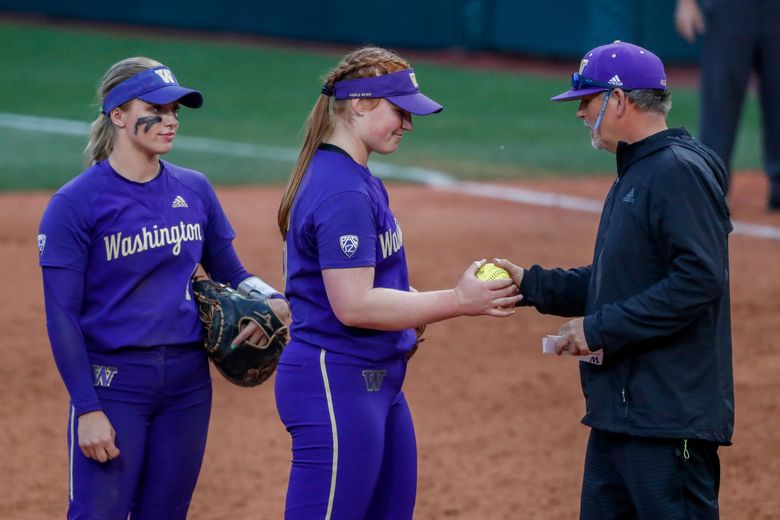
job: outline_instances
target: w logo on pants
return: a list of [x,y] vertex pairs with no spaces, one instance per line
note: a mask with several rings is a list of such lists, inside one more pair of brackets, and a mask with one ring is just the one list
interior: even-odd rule
[[366,385],[368,392],[375,392],[379,391],[383,380],[386,374],[386,370],[363,370],[362,374],[365,380]]
[[93,372],[94,386],[106,387],[110,387],[114,375],[118,372],[117,368],[99,365],[92,365]]

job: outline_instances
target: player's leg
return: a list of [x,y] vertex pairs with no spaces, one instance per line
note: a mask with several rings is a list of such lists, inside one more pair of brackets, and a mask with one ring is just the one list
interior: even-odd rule
[[586,453],[581,500],[580,520],[632,520],[637,518],[637,514],[631,502],[630,496],[621,475],[616,466],[617,451],[623,441],[619,436],[606,432],[592,429],[589,438]]
[[331,354],[319,349],[296,345],[286,349],[277,369],[276,396],[279,415],[292,437],[293,458],[287,495],[285,518],[289,520],[317,519],[364,520],[378,480],[384,451],[385,427],[388,412],[403,380],[403,363],[379,365],[353,358]]
[[285,349],[276,370],[275,391],[277,410],[281,420],[292,437],[292,461],[286,498],[285,518],[326,518],[331,490],[331,476],[334,469],[334,438],[329,405],[330,401],[319,365],[319,350],[291,343]]
[[68,518],[72,520],[126,520],[139,481],[144,459],[148,421],[152,412],[154,399],[145,385],[151,378],[153,370],[131,353],[117,356],[106,356],[100,359],[93,358],[92,362],[98,366],[111,367],[107,373],[103,368],[96,391],[102,407],[116,434],[115,443],[121,454],[116,459],[103,463],[87,458],[78,447],[78,419],[72,416],[72,407],[68,427],[68,440],[70,481]]
[[366,517],[378,520],[412,520],[416,496],[417,478],[417,462],[416,439],[411,414],[403,392],[400,392],[390,411],[386,425],[384,457],[376,490]]
[[719,518],[718,495],[720,469],[716,444],[704,441],[656,439],[631,437],[621,452],[621,471],[640,519],[691,520],[715,520]]
[[131,516],[132,520],[185,520],[204,456],[211,405],[212,390],[207,359],[201,347],[193,346],[188,348],[178,347],[159,349],[164,355],[160,405],[150,422],[143,470]]
[[144,413],[139,413],[134,405],[117,406],[113,403],[103,401],[103,410],[109,418],[116,432],[116,443],[121,455],[113,460],[103,463],[87,458],[78,447],[77,420],[72,417],[73,407],[69,418],[68,437],[70,479],[68,520],[126,520],[141,471],[146,433],[146,418]]
[[775,4],[767,3],[761,6],[762,10],[760,14],[761,24],[761,29],[757,52],[757,71],[759,78],[759,87],[763,133],[764,166],[769,182],[769,190],[768,205],[770,209],[780,210],[780,98],[777,94],[777,86],[780,81],[780,34],[777,29],[780,23],[780,12]]
[[[348,520],[381,519],[403,520],[411,517],[401,513],[412,512],[416,488],[416,457],[414,433],[408,407],[401,391],[406,369],[406,359],[401,356],[388,362],[372,363],[360,360],[343,360],[334,355],[334,361],[327,366],[335,372],[332,387],[335,398],[335,417],[338,427],[340,451],[332,518]],[[375,504],[378,508],[368,511],[378,493],[390,493]],[[389,505],[386,498],[398,499],[400,503]],[[383,485],[393,486],[391,490],[379,490]],[[338,396],[343,396],[342,406],[338,406]],[[398,460],[391,459],[397,454]]]
[[715,6],[704,9],[708,31],[702,36],[702,48],[700,54],[700,77],[699,132],[700,140],[715,151],[721,157],[730,173],[732,154],[738,126],[747,87],[753,65],[753,60],[756,44],[756,20],[747,7],[724,5],[720,7]]

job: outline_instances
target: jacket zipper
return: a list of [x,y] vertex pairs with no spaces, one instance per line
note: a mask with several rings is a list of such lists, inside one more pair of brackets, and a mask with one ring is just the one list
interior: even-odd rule
[[624,418],[626,418],[627,420],[628,414],[628,402],[626,396],[626,389],[622,387],[621,392],[622,400],[624,407]]
[[624,407],[624,419],[628,420],[629,407],[628,390],[628,386],[630,385],[633,373],[634,363],[633,359],[629,357],[628,362],[628,372],[626,377],[621,388],[621,394],[622,400]]

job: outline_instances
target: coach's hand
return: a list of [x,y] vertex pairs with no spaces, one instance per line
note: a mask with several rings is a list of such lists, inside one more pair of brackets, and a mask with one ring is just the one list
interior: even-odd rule
[[115,432],[109,420],[103,411],[92,411],[79,416],[78,421],[78,436],[79,446],[86,457],[93,459],[102,463],[109,461],[118,457],[120,453],[115,444]]
[[578,318],[568,322],[561,327],[559,331],[560,338],[557,342],[555,349],[556,354],[560,355],[564,352],[568,352],[573,355],[578,356],[586,355],[591,353],[586,341],[584,331],[584,318]]
[[494,258],[494,264],[504,269],[509,273],[511,278],[515,285],[519,288],[523,278],[524,273],[524,269],[514,264],[506,259]]

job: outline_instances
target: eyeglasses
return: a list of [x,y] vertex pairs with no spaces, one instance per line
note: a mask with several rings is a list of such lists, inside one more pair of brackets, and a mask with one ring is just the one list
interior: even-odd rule
[[[572,90],[578,90],[591,87],[603,88],[611,90],[618,88],[622,88],[620,85],[616,85],[605,82],[602,82],[587,78],[578,73],[572,73],[571,80]],[[623,91],[631,90],[623,88]]]

